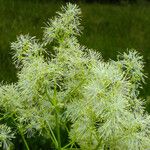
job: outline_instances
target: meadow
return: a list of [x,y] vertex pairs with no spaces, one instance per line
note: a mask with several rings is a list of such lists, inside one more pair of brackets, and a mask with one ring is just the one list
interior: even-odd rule
[[[129,5],[131,4],[112,5],[106,4],[99,4],[95,3],[91,4],[83,3],[78,3],[82,11],[82,25],[84,26],[83,33],[79,38],[80,42],[81,43],[89,48],[91,48],[101,52],[103,57],[106,61],[109,59],[117,59],[117,55],[132,48],[140,52],[141,55],[143,55],[145,63],[145,72],[148,77],[141,93],[144,97],[144,98],[150,95],[150,67],[149,69],[150,61],[150,3],[146,3],[136,4]],[[42,37],[43,32],[42,25],[44,28],[46,22],[48,18],[51,18],[60,7],[64,3],[56,2],[25,1],[21,0],[0,0],[0,64],[0,81],[11,83],[17,80],[15,67],[12,63],[12,52],[10,49],[10,43],[16,40],[16,36],[22,34],[29,34],[38,38]]]

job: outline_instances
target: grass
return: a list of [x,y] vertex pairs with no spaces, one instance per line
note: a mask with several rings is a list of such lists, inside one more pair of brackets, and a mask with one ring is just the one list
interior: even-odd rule
[[[94,49],[101,51],[102,55],[107,61],[110,57],[112,59],[116,59],[116,55],[128,49],[133,48],[137,50],[144,56],[145,66],[145,73],[150,74],[150,24],[150,3],[133,5],[117,5],[95,4],[82,4],[81,2],[80,6],[83,12],[82,17],[83,17],[82,24],[84,26],[83,35],[79,39],[82,44]],[[16,70],[12,63],[11,56],[10,46],[10,42],[15,41],[16,35],[29,33],[33,36],[42,37],[42,28],[47,19],[55,15],[55,12],[61,7],[62,3],[54,2],[56,3],[48,2],[31,1],[15,0],[0,0],[0,19],[1,17],[0,26],[0,81],[12,82],[17,80],[16,74]],[[148,75],[149,79],[146,80],[146,84],[147,83],[142,91],[143,95],[146,96],[150,95],[150,76]]]

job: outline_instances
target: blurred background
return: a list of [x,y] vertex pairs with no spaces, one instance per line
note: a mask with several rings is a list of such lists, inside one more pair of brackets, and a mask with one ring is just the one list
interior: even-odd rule
[[[116,60],[118,54],[132,48],[137,50],[144,57],[145,67],[145,73],[147,76],[146,82],[141,91],[141,95],[147,100],[146,106],[148,111],[150,112],[150,0],[71,0],[69,1],[73,3],[77,3],[82,10],[82,19],[81,23],[84,28],[83,33],[79,38],[80,43],[86,46],[102,53],[103,58],[107,61],[107,60],[112,59]],[[37,38],[41,38],[44,30],[40,27],[44,27],[46,21],[57,13],[55,12],[61,9],[59,8],[70,0],[67,0],[0,0],[0,81],[10,83],[17,81],[16,71],[17,72],[15,67],[12,63],[12,52],[10,49],[10,43],[16,40],[16,36],[22,34],[26,34],[30,33],[31,36],[36,36]]]

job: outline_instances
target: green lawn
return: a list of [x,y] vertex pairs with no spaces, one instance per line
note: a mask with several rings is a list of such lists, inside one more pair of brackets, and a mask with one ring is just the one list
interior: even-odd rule
[[[79,4],[82,10],[82,25],[84,26],[83,35],[79,39],[82,44],[90,48],[100,51],[106,60],[111,59],[116,59],[116,55],[120,52],[126,51],[128,47],[128,49],[133,48],[137,50],[144,56],[145,66],[145,72],[150,75],[150,10],[150,3],[139,5],[123,5],[89,4]],[[29,33],[33,36],[42,37],[42,27],[45,27],[44,22],[46,22],[48,18],[50,18],[55,15],[55,11],[60,9],[61,3],[43,2],[45,3],[16,0],[0,0],[0,64],[0,81],[12,82],[16,80],[16,70],[12,63],[11,56],[10,43],[16,39],[16,35]],[[146,96],[150,95],[150,76],[148,75],[149,79],[146,80],[146,84],[142,93]]]

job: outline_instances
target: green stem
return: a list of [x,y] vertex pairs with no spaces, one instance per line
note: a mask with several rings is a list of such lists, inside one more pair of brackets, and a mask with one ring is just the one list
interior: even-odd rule
[[23,141],[27,150],[31,150],[30,149],[24,136],[21,130],[18,126],[16,122],[13,117],[11,117],[13,121],[18,129],[18,131],[19,131]]
[[61,150],[61,145],[60,132],[60,124],[58,114],[58,109],[55,116],[56,116],[56,130],[57,134],[58,146],[58,150]]
[[50,132],[46,129],[48,128],[45,128],[47,132],[49,132],[51,140],[52,140],[56,148],[57,146],[58,148],[58,143],[54,133],[53,132],[48,122],[46,121],[47,124],[50,131]]
[[56,130],[57,136],[58,146],[58,150],[61,150],[61,145],[60,132],[60,125],[59,114],[59,110],[57,98],[57,91],[56,87],[57,89],[56,79],[54,82],[54,97],[53,98],[55,106],[55,110],[56,124]]
[[25,139],[23,134],[21,130],[18,128],[19,131],[25,145],[27,150],[30,150],[26,140]]

